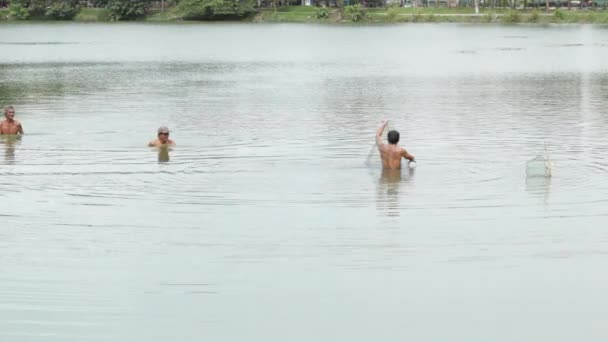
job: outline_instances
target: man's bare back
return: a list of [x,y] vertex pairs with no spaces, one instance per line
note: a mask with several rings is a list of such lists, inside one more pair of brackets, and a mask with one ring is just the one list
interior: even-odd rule
[[23,134],[23,130],[22,126],[20,122],[14,119],[15,111],[12,106],[6,106],[4,112],[6,119],[0,123],[0,134]]
[[376,133],[376,141],[382,161],[383,169],[401,169],[401,162],[402,158],[414,161],[414,156],[408,153],[405,149],[398,146],[399,134],[397,131],[391,131],[388,136],[389,144],[385,144],[382,140],[382,135],[388,123],[387,121],[383,121],[378,129]]

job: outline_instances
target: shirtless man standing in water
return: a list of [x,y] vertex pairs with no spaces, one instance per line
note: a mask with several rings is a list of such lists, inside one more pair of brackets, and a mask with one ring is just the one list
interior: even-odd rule
[[6,120],[0,122],[0,134],[23,134],[23,130],[22,126],[20,122],[14,119],[15,111],[14,107],[9,105],[4,108],[4,113]]
[[382,135],[389,122],[385,120],[380,125],[376,134],[376,143],[378,147],[382,161],[383,167],[384,169],[393,170],[401,168],[401,159],[404,158],[413,161],[415,160],[414,156],[408,153],[405,149],[398,146],[399,139],[400,137],[398,132],[394,130],[389,131],[387,136],[388,144],[383,143],[382,139]]
[[169,130],[167,127],[163,126],[158,129],[157,134],[158,139],[149,142],[148,146],[151,147],[167,147],[174,146],[175,144],[174,140],[169,139]]

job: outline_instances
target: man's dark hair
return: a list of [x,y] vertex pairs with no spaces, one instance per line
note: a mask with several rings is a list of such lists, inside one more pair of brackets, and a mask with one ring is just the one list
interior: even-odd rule
[[400,136],[399,132],[394,130],[392,130],[388,132],[388,136],[387,137],[389,144],[396,144],[399,142]]

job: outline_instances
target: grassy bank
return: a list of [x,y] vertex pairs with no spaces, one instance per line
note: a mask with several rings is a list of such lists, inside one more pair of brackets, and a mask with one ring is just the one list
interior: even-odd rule
[[[315,7],[305,6],[289,6],[279,8],[276,10],[268,9],[259,11],[257,15],[254,17],[254,21],[259,22],[312,22],[317,21],[321,22],[327,20],[317,17],[317,12],[321,11]],[[336,21],[338,12],[336,9],[326,8],[328,9],[324,9],[327,14],[327,19],[331,19],[331,21]]]
[[[608,24],[608,11],[602,10],[593,11],[571,10],[554,10],[549,12],[533,10],[480,9],[480,13],[476,15],[473,8],[400,8],[360,9],[355,18],[349,13],[336,9],[321,9],[310,7],[293,6],[272,10],[262,10],[256,15],[254,20],[258,22],[315,22],[340,23],[357,21],[358,22],[381,23],[432,22],[496,23],[512,24],[517,23],[536,23],[540,24],[561,23],[577,23]],[[325,15],[320,11],[326,11]]]
[[[536,23],[540,24],[561,23],[575,23],[608,24],[608,10],[572,10],[560,9],[551,11],[547,13],[543,10],[532,10],[480,9],[480,14],[475,14],[473,8],[406,8],[400,7],[371,9],[365,8],[342,10],[335,8],[324,8],[305,6],[288,6],[275,9],[262,9],[252,17],[247,19],[256,22],[282,22],[347,23],[355,21],[366,23],[394,23],[427,22],[500,23],[508,24],[519,23]],[[109,10],[101,8],[82,8],[73,20],[79,22],[100,22],[109,21]],[[160,22],[169,22],[181,20],[181,15],[175,7],[161,12],[152,13],[141,20]],[[7,20],[9,13],[8,9],[0,9],[0,19]]]
[[97,22],[110,21],[109,16],[110,12],[106,9],[94,8],[82,8],[79,12],[74,19],[74,21],[83,22]]

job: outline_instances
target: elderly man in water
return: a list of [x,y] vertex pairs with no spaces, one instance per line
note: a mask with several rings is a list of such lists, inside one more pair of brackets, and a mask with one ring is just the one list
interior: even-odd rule
[[384,120],[377,129],[376,136],[376,143],[378,147],[382,161],[383,168],[387,170],[401,169],[401,159],[403,158],[407,159],[411,162],[415,161],[414,156],[410,154],[403,148],[398,145],[400,136],[398,131],[393,130],[389,131],[387,136],[388,144],[385,144],[382,140],[382,135],[388,124],[388,121]]
[[151,147],[164,147],[175,146],[175,142],[170,139],[169,140],[169,135],[170,131],[167,127],[163,126],[158,129],[157,134],[157,139],[153,141],[149,142],[148,146]]
[[19,134],[23,134],[23,130],[22,126],[20,122],[14,119],[15,111],[14,107],[9,105],[4,108],[4,115],[6,119],[0,123],[0,134],[12,134],[10,135]]

